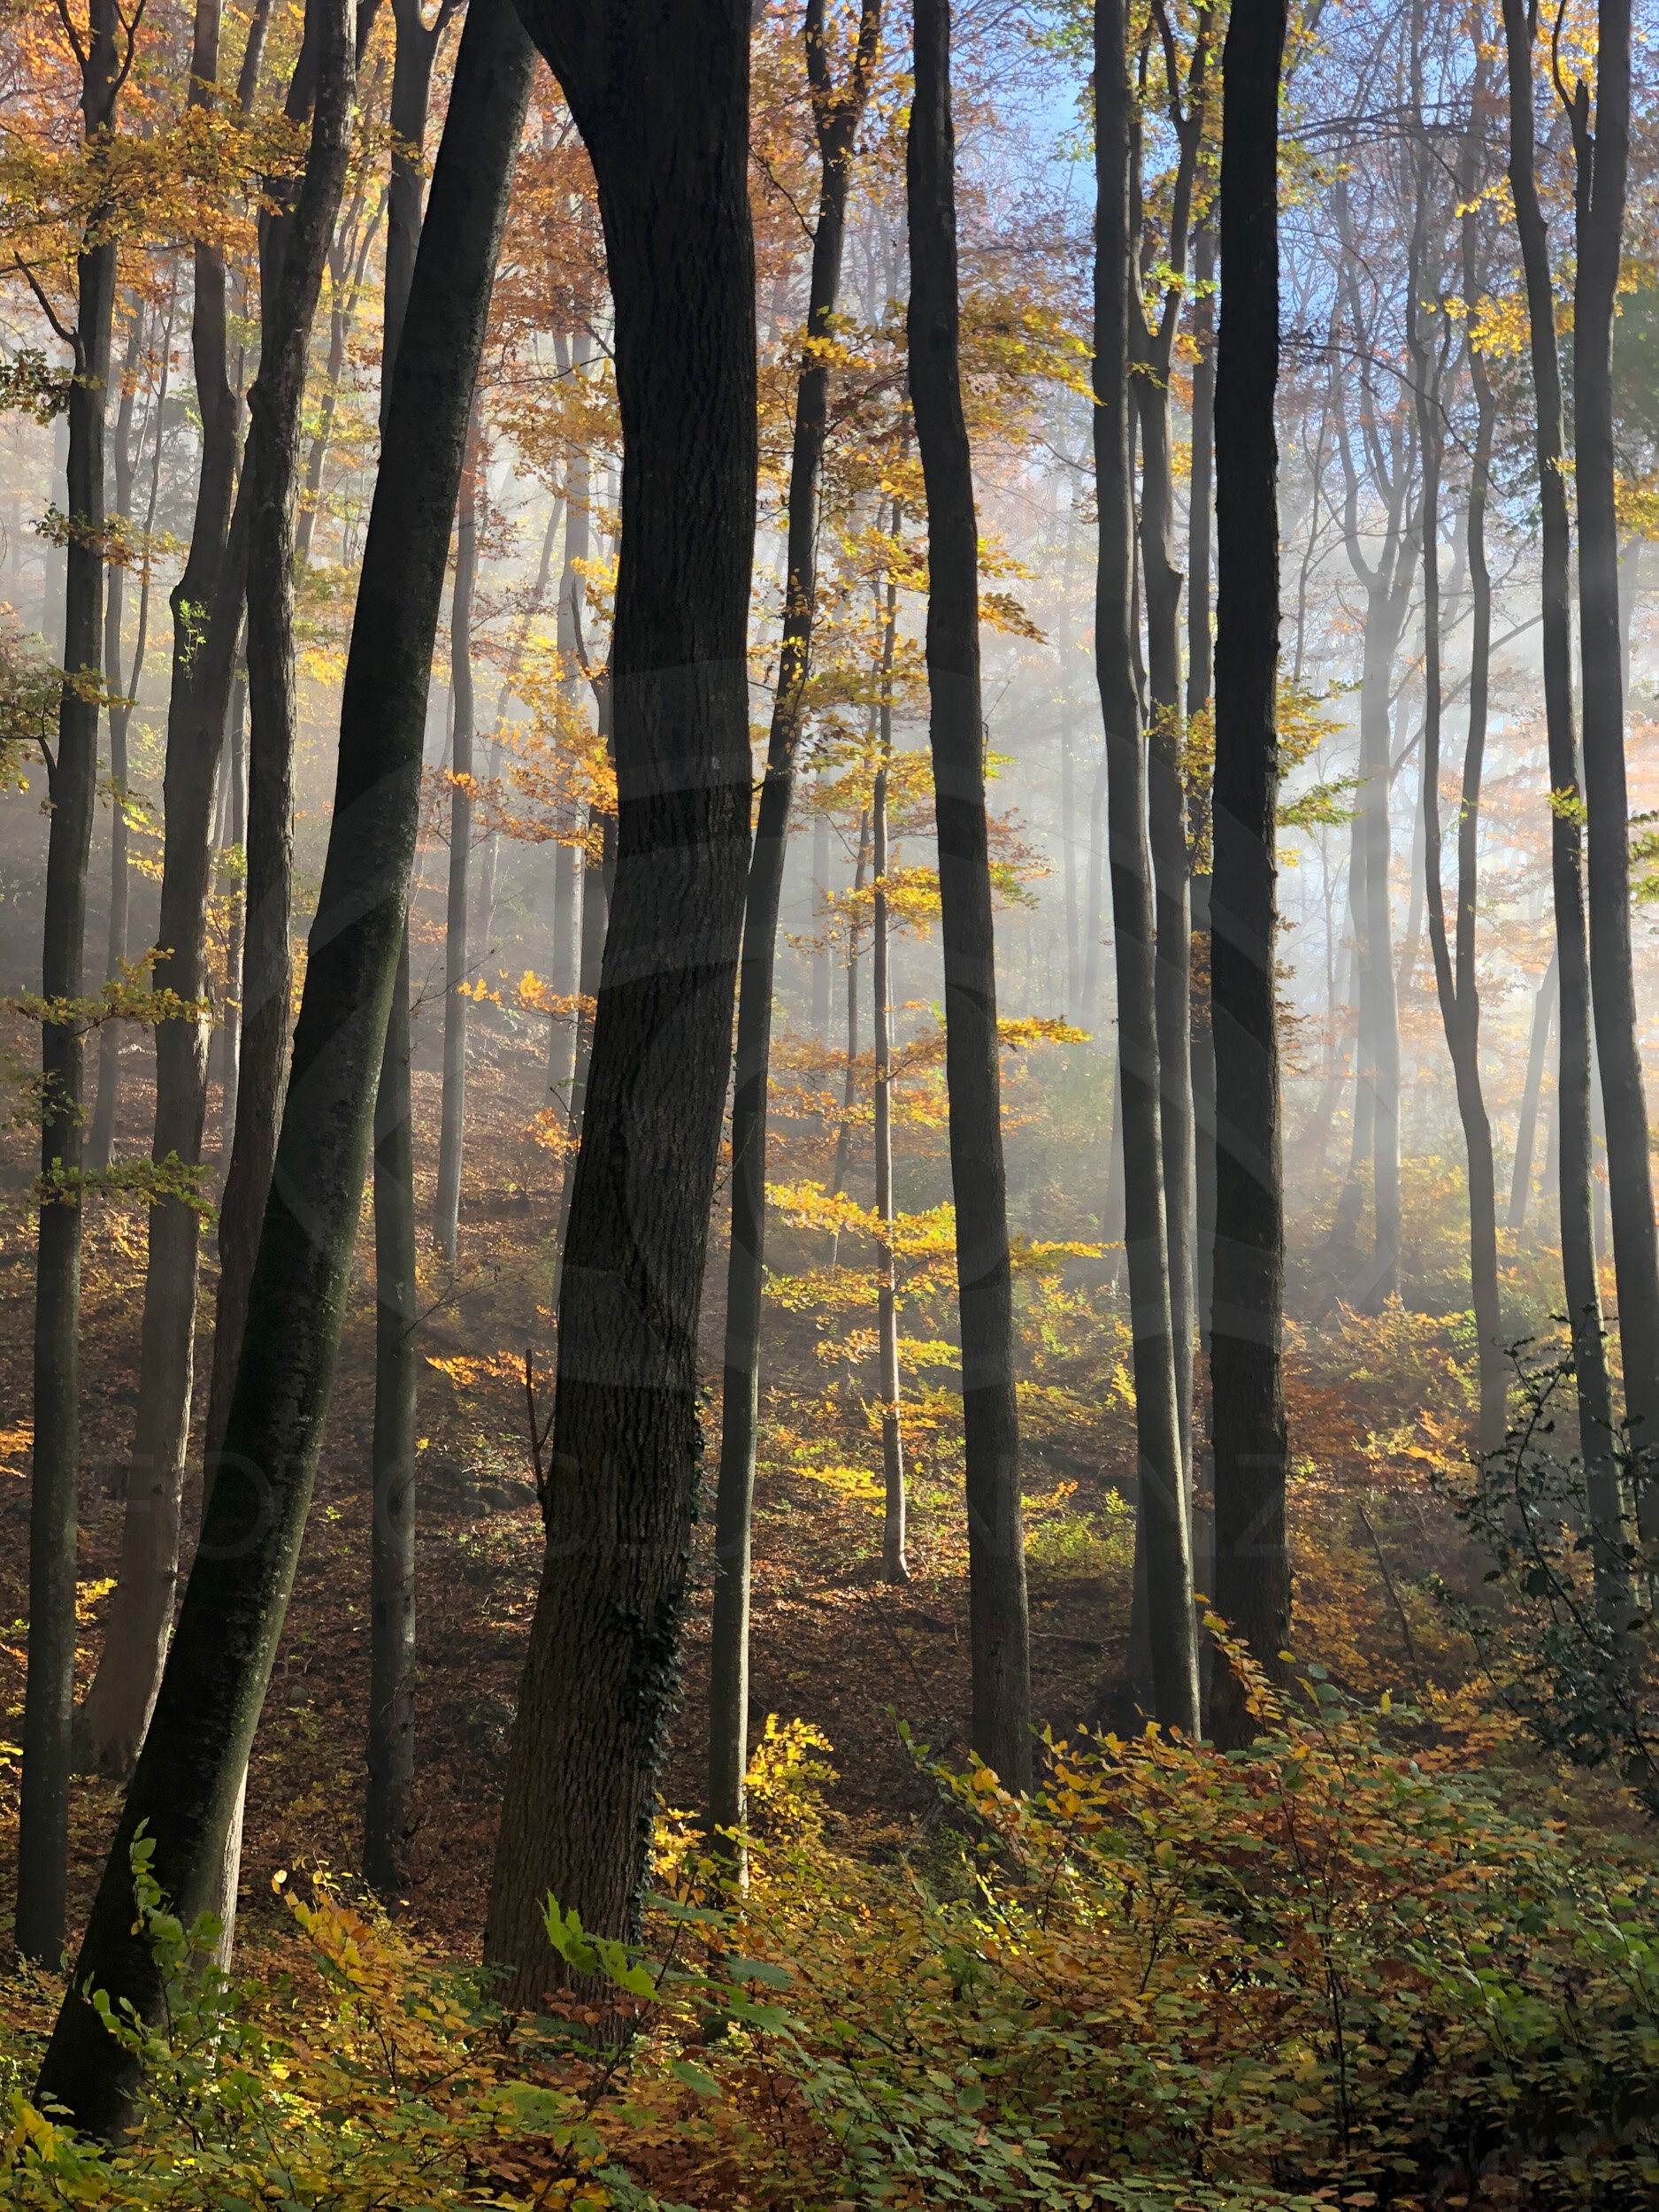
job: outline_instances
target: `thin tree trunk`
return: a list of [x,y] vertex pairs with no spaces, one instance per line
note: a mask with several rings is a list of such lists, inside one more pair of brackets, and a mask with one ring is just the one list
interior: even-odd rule
[[[871,826],[868,809],[861,814],[851,899],[849,905],[844,1066],[841,1118],[837,1141],[830,1191],[832,1198],[842,1193],[850,1164],[852,1114],[856,1102],[859,1030],[858,969],[862,928],[859,917],[870,858]],[[832,1232],[830,1264],[837,1263],[839,1232]]]
[[[130,706],[125,695],[122,645],[126,568],[112,561],[106,572],[104,628],[104,671],[109,695],[110,775],[111,790],[111,883],[105,975],[111,981],[120,977],[127,951],[130,887],[126,795]],[[130,518],[134,469],[132,431],[145,319],[143,303],[134,303],[133,325],[120,380],[119,404],[111,455],[115,516]],[[95,1174],[108,1169],[111,1155],[118,1097],[122,1025],[106,1021],[100,1033],[96,1093],[88,1164]],[[158,459],[160,445],[159,407],[155,429]],[[165,390],[167,364],[164,349],[161,381]]]
[[[172,595],[175,639],[164,790],[165,821],[157,988],[173,988],[190,1010],[206,1004],[211,983],[207,940],[213,812],[242,600],[241,538],[231,545],[239,411],[227,378],[225,264],[219,247],[197,245],[191,353],[204,430],[190,556]],[[172,1194],[151,1202],[136,1414],[117,1584],[98,1670],[76,1723],[77,1760],[96,1771],[123,1778],[131,1773],[161,1678],[176,1602],[181,1500],[192,1408],[201,1222],[195,1206]],[[156,1116],[150,1156],[157,1167],[189,1172],[201,1165],[207,1101],[208,1019],[192,1010],[156,1027]],[[219,68],[218,0],[207,0],[196,22],[190,99],[200,106],[211,102]],[[209,610],[204,635],[189,611]]]
[[461,487],[451,621],[451,696],[454,703],[448,887],[445,943],[445,987],[441,1133],[434,1234],[439,1255],[453,1269],[457,1258],[458,1216],[465,1135],[469,912],[475,706],[472,645],[472,609],[477,565],[478,457],[475,410],[473,442]]
[[624,451],[621,540],[611,665],[619,802],[616,870],[561,1283],[547,1550],[518,1705],[491,1890],[483,1955],[509,1970],[501,1993],[508,2006],[534,2004],[566,1973],[547,1940],[543,1914],[549,1892],[595,1932],[622,1938],[636,1925],[664,1724],[673,1698],[700,1440],[696,1344],[710,1212],[732,1055],[732,1021],[750,839],[747,639],[757,464],[753,254],[747,192],[749,12],[743,0],[692,0],[667,15],[644,0],[606,0],[586,12],[534,0],[526,15],[565,92],[594,165],[604,217]]
[[1564,465],[1563,408],[1547,229],[1536,182],[1532,24],[1523,0],[1502,0],[1510,101],[1510,180],[1527,296],[1540,513],[1542,654],[1550,787],[1563,802],[1551,806],[1551,860],[1560,995],[1558,1077],[1555,1123],[1563,1275],[1579,1404],[1581,1448],[1590,1517],[1601,1539],[1594,1559],[1602,1617],[1621,1627],[1628,1618],[1629,1590],[1617,1548],[1623,1512],[1612,1448],[1612,1402],[1594,1251],[1589,952],[1584,893],[1579,776],[1572,706],[1570,583],[1571,539]]
[[1615,304],[1620,273],[1628,173],[1632,61],[1630,0],[1598,0],[1594,126],[1587,83],[1580,80],[1571,114],[1577,165],[1577,259],[1573,330],[1574,478],[1579,526],[1579,613],[1587,896],[1594,1021],[1608,1141],[1608,1169],[1625,1409],[1643,1471],[1638,1487],[1642,1535],[1659,1538],[1659,1487],[1647,1463],[1659,1451],[1659,1238],[1655,1225],[1649,1131],[1632,956],[1612,366]]
[[[342,706],[339,776],[269,1217],[252,1288],[247,1343],[222,1456],[152,1724],[128,1793],[76,1969],[42,2067],[39,2093],[60,2101],[84,2131],[111,2137],[127,2122],[137,2071],[81,1992],[93,1986],[156,2022],[165,1998],[148,1933],[134,1928],[130,1852],[141,1824],[155,1846],[151,1870],[187,1925],[221,1887],[226,1840],[281,1630],[316,1471],[371,1143],[373,1112],[416,833],[427,687],[467,418],[533,57],[513,10],[498,0],[473,0],[463,38],[404,334],[365,554]],[[350,86],[349,17],[339,4],[330,12],[329,65],[322,72],[319,137],[343,147]]]
[[965,1481],[969,1527],[972,1747],[1013,1792],[1028,1788],[1033,1772],[1029,1630],[1020,1490],[1011,1276],[1002,1134],[993,902],[988,857],[978,616],[978,535],[970,449],[961,399],[954,128],[951,104],[949,0],[916,0],[915,86],[906,153],[911,291],[907,321],[910,398],[926,490],[929,580],[926,647],[938,842],[946,1018],[946,1064],[963,1366]]
[[[227,1167],[234,1135],[240,1078],[245,888],[240,872],[229,893],[222,1038],[219,1139],[221,1164]],[[234,681],[228,725],[229,845],[245,856],[247,827],[246,721],[247,689],[245,666],[239,665]]]
[[[1217,566],[1217,726],[1211,990],[1218,1105],[1215,1297],[1211,1358],[1215,1444],[1215,1594],[1217,1609],[1261,1665],[1274,1673],[1288,1637],[1291,1590],[1285,1513],[1287,1447],[1282,1364],[1284,1259],[1279,1059],[1276,1013],[1278,749],[1275,706],[1279,616],[1274,408],[1279,362],[1278,118],[1286,27],[1285,0],[1255,0],[1233,8],[1225,38],[1219,227],[1222,282],[1216,401]],[[1238,1678],[1218,1667],[1212,1682],[1210,1729],[1218,1744],[1236,1747],[1256,1732]]]
[[1098,678],[1102,705],[1118,1018],[1118,1062],[1125,1188],[1125,1234],[1133,1326],[1138,1455],[1139,1546],[1146,1560],[1153,1706],[1160,1724],[1197,1732],[1198,1678],[1190,1540],[1171,1317],[1161,1134],[1153,886],[1147,834],[1147,764],[1134,660],[1134,532],[1128,338],[1133,278],[1129,219],[1132,91],[1128,81],[1124,0],[1097,0],[1094,14],[1097,175],[1094,424],[1100,530],[1095,634]]
[[[72,1022],[42,1023],[40,1215],[34,1337],[34,1429],[29,1543],[29,1594],[15,1937],[24,1957],[55,1964],[64,1943],[72,1709],[76,1649],[77,1505],[80,1468],[79,1314],[81,1285],[83,1039]],[[77,262],[77,322],[73,339],[75,371],[68,398],[65,511],[73,520],[65,551],[63,668],[90,680],[85,696],[72,680],[62,688],[56,755],[49,762],[50,826],[42,933],[42,994],[50,1002],[82,995],[88,870],[96,784],[105,472],[104,426],[117,263],[116,243],[99,238],[105,211],[93,212]],[[92,0],[81,109],[88,142],[111,128],[119,83],[115,0]]]
[[[887,584],[880,680],[879,749],[872,799],[873,897],[872,940],[874,1075],[873,1085],[876,1213],[878,1217],[878,1328],[884,1492],[883,1573],[888,1582],[903,1585],[910,1579],[907,1556],[907,1507],[900,1411],[892,1153],[888,872],[888,780],[893,750],[892,693],[897,619],[897,576],[890,572]],[[902,507],[895,500],[891,531],[896,549],[902,520]]]
[[809,291],[806,348],[797,387],[789,495],[783,631],[767,757],[744,910],[732,1131],[731,1221],[710,1656],[710,1792],[711,1825],[718,1833],[741,1824],[747,1753],[751,1522],[759,1423],[760,1332],[764,1258],[767,1105],[777,931],[816,604],[819,477],[828,419],[829,345],[840,288],[850,160],[877,57],[880,0],[863,0],[858,37],[846,85],[831,81],[823,0],[808,0],[803,37],[820,164],[819,203]]
[[1517,1233],[1525,1226],[1532,1192],[1537,1124],[1543,1074],[1559,979],[1559,954],[1554,949],[1536,995],[1529,1048],[1527,1071],[1518,1123],[1507,1226]]
[[[832,958],[827,937],[819,934],[812,953],[812,1015],[814,1033],[821,1050],[828,1052],[832,989]],[[829,897],[830,849],[828,818],[820,806],[813,819],[812,880],[816,909]]]
[[1090,836],[1087,864],[1082,1004],[1082,1025],[1097,1033],[1100,1017],[1099,1000],[1103,948],[1105,852],[1104,816],[1109,763],[1104,749],[1094,777],[1090,810]]

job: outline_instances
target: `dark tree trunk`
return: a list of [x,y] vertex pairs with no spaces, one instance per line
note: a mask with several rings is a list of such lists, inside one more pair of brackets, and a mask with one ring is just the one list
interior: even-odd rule
[[457,1257],[458,1217],[465,1136],[468,953],[475,702],[472,647],[472,610],[477,566],[478,452],[475,411],[473,439],[461,487],[451,623],[451,697],[453,710],[449,839],[445,944],[445,987],[441,1133],[434,1240],[441,1256],[453,1268]]
[[[219,1887],[224,1846],[283,1623],[311,1489],[345,1305],[417,825],[427,687],[469,408],[533,57],[513,12],[495,0],[473,0],[463,39],[399,359],[357,605],[342,707],[339,775],[279,1155],[228,1430],[156,1710],[105,1870],[75,1974],[42,2067],[40,2094],[60,2101],[83,2131],[109,2136],[126,2121],[135,2071],[80,1992],[89,1985],[156,2020],[163,2000],[149,1938],[134,1931],[130,1851],[141,1823],[156,1845],[151,1869],[187,1925]],[[327,139],[343,142],[350,54],[342,8],[331,20],[333,52],[349,65],[323,73]]]
[[[1659,1239],[1656,1235],[1649,1132],[1632,963],[1622,628],[1620,618],[1612,351],[1628,178],[1632,62],[1630,0],[1599,0],[1593,128],[1588,87],[1580,81],[1571,115],[1577,162],[1577,261],[1573,330],[1574,478],[1579,526],[1579,610],[1589,935],[1594,1029],[1608,1142],[1608,1168],[1625,1407],[1634,1448],[1659,1467]],[[1645,1466],[1638,1497],[1644,1538],[1659,1537],[1659,1483]]]
[[[42,1023],[40,1216],[34,1336],[34,1430],[29,1544],[29,1594],[15,1934],[22,1955],[55,1965],[64,1942],[71,1727],[76,1644],[77,1505],[80,1467],[79,1309],[81,1286],[83,1038],[73,1022]],[[96,789],[105,466],[104,434],[118,253],[113,241],[93,242],[104,225],[102,210],[94,211],[78,262],[74,377],[68,398],[65,511],[71,519],[65,568],[63,668],[89,680],[85,697],[72,680],[62,690],[56,753],[49,764],[50,828],[42,934],[42,994],[50,1002],[82,995],[88,868]],[[88,142],[111,130],[119,84],[115,0],[92,0],[81,106]]]
[[1002,1131],[992,886],[988,859],[978,613],[978,534],[970,449],[961,399],[954,128],[951,106],[949,0],[916,0],[915,82],[906,157],[911,288],[907,326],[910,398],[926,491],[929,583],[926,645],[938,844],[945,996],[946,1064],[963,1366],[965,1479],[970,1545],[972,1747],[1014,1792],[1029,1787],[1032,1773],[1029,1631],[1021,1502],[1011,1279]]
[[[1288,1636],[1291,1589],[1284,1514],[1287,1450],[1282,1366],[1284,1263],[1279,1062],[1276,1020],[1278,749],[1274,704],[1279,621],[1274,407],[1279,359],[1278,115],[1286,26],[1285,0],[1235,0],[1225,40],[1219,215],[1222,296],[1217,369],[1217,645],[1211,991],[1217,1089],[1217,1232],[1211,1362],[1215,1445],[1215,1599],[1218,1611],[1263,1667],[1274,1673]],[[1225,1747],[1247,1742],[1255,1730],[1236,1676],[1218,1667],[1212,1685],[1211,1733]]]
[[[240,879],[230,887],[221,1053],[221,1089],[219,1119],[220,1164],[227,1167],[234,1134],[240,1073],[243,937],[245,920],[245,895]],[[228,776],[230,789],[227,836],[230,846],[245,852],[246,829],[246,733],[247,692],[245,670],[239,669],[234,681],[228,723]]]
[[1145,1560],[1154,1709],[1160,1723],[1197,1733],[1198,1677],[1189,1524],[1171,1330],[1161,1135],[1154,898],[1147,828],[1147,762],[1134,662],[1134,555],[1129,340],[1134,280],[1130,232],[1131,88],[1128,81],[1124,0],[1096,0],[1094,17],[1097,190],[1094,297],[1094,441],[1100,535],[1096,605],[1097,672],[1103,714],[1110,874],[1118,994],[1119,1108],[1125,1164],[1125,1234],[1133,1328],[1138,1457],[1139,1551]]
[[710,1808],[715,1831],[736,1829],[742,1818],[747,1745],[751,1517],[759,1421],[760,1333],[764,1257],[767,1099],[777,929],[816,606],[819,477],[828,419],[829,366],[826,355],[839,296],[851,156],[877,57],[881,0],[863,0],[858,38],[847,83],[833,85],[826,44],[824,0],[808,0],[804,36],[821,174],[806,324],[807,349],[798,380],[789,495],[783,628],[766,765],[745,902],[733,1110],[732,1207],[710,1650]]
[[1559,955],[1554,950],[1536,995],[1530,1041],[1526,1077],[1517,1129],[1507,1225],[1512,1232],[1525,1227],[1532,1192],[1538,1117],[1548,1040],[1554,1018],[1559,977]]
[[[1594,1250],[1589,950],[1584,894],[1582,833],[1577,803],[1552,806],[1551,859],[1560,999],[1555,1135],[1563,1275],[1579,1404],[1581,1446],[1591,1519],[1609,1539],[1619,1529],[1622,1506],[1611,1448],[1612,1405]],[[1563,408],[1547,229],[1536,182],[1532,24],[1523,0],[1502,0],[1510,101],[1510,180],[1527,296],[1540,514],[1542,655],[1550,788],[1577,802],[1580,790],[1572,702],[1570,591],[1571,538],[1565,475]],[[1596,1560],[1604,1616],[1622,1626],[1629,1613],[1624,1576],[1609,1541],[1601,1542]]]
[[[194,376],[204,431],[189,557],[172,595],[174,645],[164,787],[165,821],[156,987],[173,989],[188,1005],[206,1004],[211,993],[206,918],[212,872],[212,819],[243,589],[239,546],[228,548],[237,454],[238,407],[227,377],[226,273],[219,247],[198,243],[195,252]],[[137,1404],[117,1585],[97,1672],[77,1722],[77,1754],[82,1764],[122,1779],[131,1773],[158,1687],[175,1610],[182,1491],[192,1410],[201,1217],[184,1199],[171,1195],[150,1205]],[[192,1012],[156,1026],[156,1113],[151,1153],[155,1164],[193,1169],[202,1164],[211,1021]],[[206,0],[196,20],[190,100],[209,104],[219,71],[218,0]],[[191,610],[208,610],[204,633]]]
[[503,2001],[531,2006],[564,1976],[541,1919],[549,1890],[591,1930],[619,1938],[635,1925],[665,1720],[673,1696],[701,1437],[697,1407],[697,1329],[711,1199],[732,1052],[732,1018],[750,837],[746,645],[757,471],[753,254],[747,191],[749,12],[742,0],[695,0],[667,14],[643,0],[526,1],[526,16],[564,91],[595,169],[616,321],[615,355],[624,449],[621,545],[610,669],[619,806],[616,872],[560,1288],[547,1553],[518,1704],[483,1952],[508,1970]]

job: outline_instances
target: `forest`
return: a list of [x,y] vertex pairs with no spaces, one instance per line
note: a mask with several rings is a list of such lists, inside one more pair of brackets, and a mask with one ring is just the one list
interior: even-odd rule
[[1629,2212],[1659,2204],[1659,1294],[1650,1090],[1659,1063],[1659,12],[1608,0],[0,0],[0,2199],[7,2207],[541,2212]]

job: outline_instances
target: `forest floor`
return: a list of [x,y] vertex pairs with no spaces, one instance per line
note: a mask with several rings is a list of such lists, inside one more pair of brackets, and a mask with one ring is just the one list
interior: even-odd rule
[[[525,1053],[480,1054],[469,1084],[469,1149],[461,1262],[453,1284],[431,1283],[419,1416],[417,1820],[407,1903],[411,1925],[450,1950],[478,1941],[507,1746],[540,1566],[541,1532],[528,1461],[520,1364],[525,1342],[548,1343],[547,1259],[557,1222],[557,1166],[526,1133],[538,1104],[539,1070]],[[937,1797],[899,1732],[953,1755],[964,1754],[970,1679],[965,1548],[916,1517],[912,1581],[895,1588],[879,1579],[879,1520],[868,1498],[786,1459],[763,1460],[757,1481],[751,1715],[757,1734],[770,1713],[815,1724],[833,1747],[833,1816],[861,1851],[893,1853],[937,1815]],[[373,1305],[361,1256],[310,1527],[250,1770],[239,1913],[244,1938],[288,1925],[271,1886],[279,1868],[353,1871],[359,1863],[369,1663],[369,1446],[373,1417]],[[81,1687],[90,1681],[120,1540],[122,1457],[131,1449],[142,1290],[143,1220],[104,1205],[88,1214],[83,1303]],[[13,1135],[4,1145],[9,1212],[0,1258],[0,1967],[9,1951],[27,1601],[27,1522],[33,1237],[16,1204],[29,1173],[26,1143]],[[1031,1574],[1037,1710],[1061,1732],[1094,1710],[1124,1667],[1125,1590],[1121,1574],[1067,1571]],[[711,1531],[695,1530],[691,1615],[664,1795],[671,1807],[702,1804]],[[82,1777],[72,1805],[71,1926],[79,1932],[119,1805],[116,1783]],[[124,1088],[118,1157],[142,1152],[152,1098],[137,1055]],[[198,1338],[196,1449],[211,1352],[213,1275],[209,1230]],[[718,1373],[723,1282],[712,1265],[704,1316],[706,1371]],[[417,1122],[437,1124],[437,1077],[417,1068]],[[185,1499],[187,1535],[199,1513],[199,1458]],[[710,1485],[718,1405],[710,1405]]]

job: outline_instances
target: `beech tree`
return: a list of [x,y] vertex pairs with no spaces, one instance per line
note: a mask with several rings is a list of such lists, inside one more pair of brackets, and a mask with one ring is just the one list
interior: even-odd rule
[[[112,2042],[83,1992],[94,1987],[155,2021],[165,2001],[158,1965],[146,1932],[133,1925],[131,1848],[141,1829],[154,1843],[151,1870],[187,1924],[214,1898],[303,1533],[344,1310],[416,830],[427,687],[471,399],[534,57],[513,10],[502,0],[472,0],[400,345],[353,628],[327,861],[313,931],[277,1158],[224,1448],[154,1714],[125,1804],[72,1982],[43,2062],[38,2094],[58,2100],[84,2131],[111,2136],[125,2124],[136,2078],[134,2055]],[[323,13],[317,129],[328,143],[350,111],[351,49],[346,7]],[[308,190],[302,188],[296,225],[306,230]]]
[[[1214,1407],[1217,1609],[1265,1669],[1277,1671],[1289,1631],[1290,1579],[1284,1515],[1287,1452],[1283,1385],[1284,1232],[1279,1059],[1276,1003],[1278,741],[1275,692],[1279,623],[1275,403],[1279,349],[1279,111],[1286,19],[1285,0],[1233,0],[1223,57],[1223,137],[1219,193],[1220,304],[1215,403],[1217,578],[1211,998],[1217,1082],[1217,1204],[1211,1371]],[[1217,1668],[1212,1695],[1211,1732],[1224,1747],[1247,1742],[1255,1730],[1237,1676]]]

